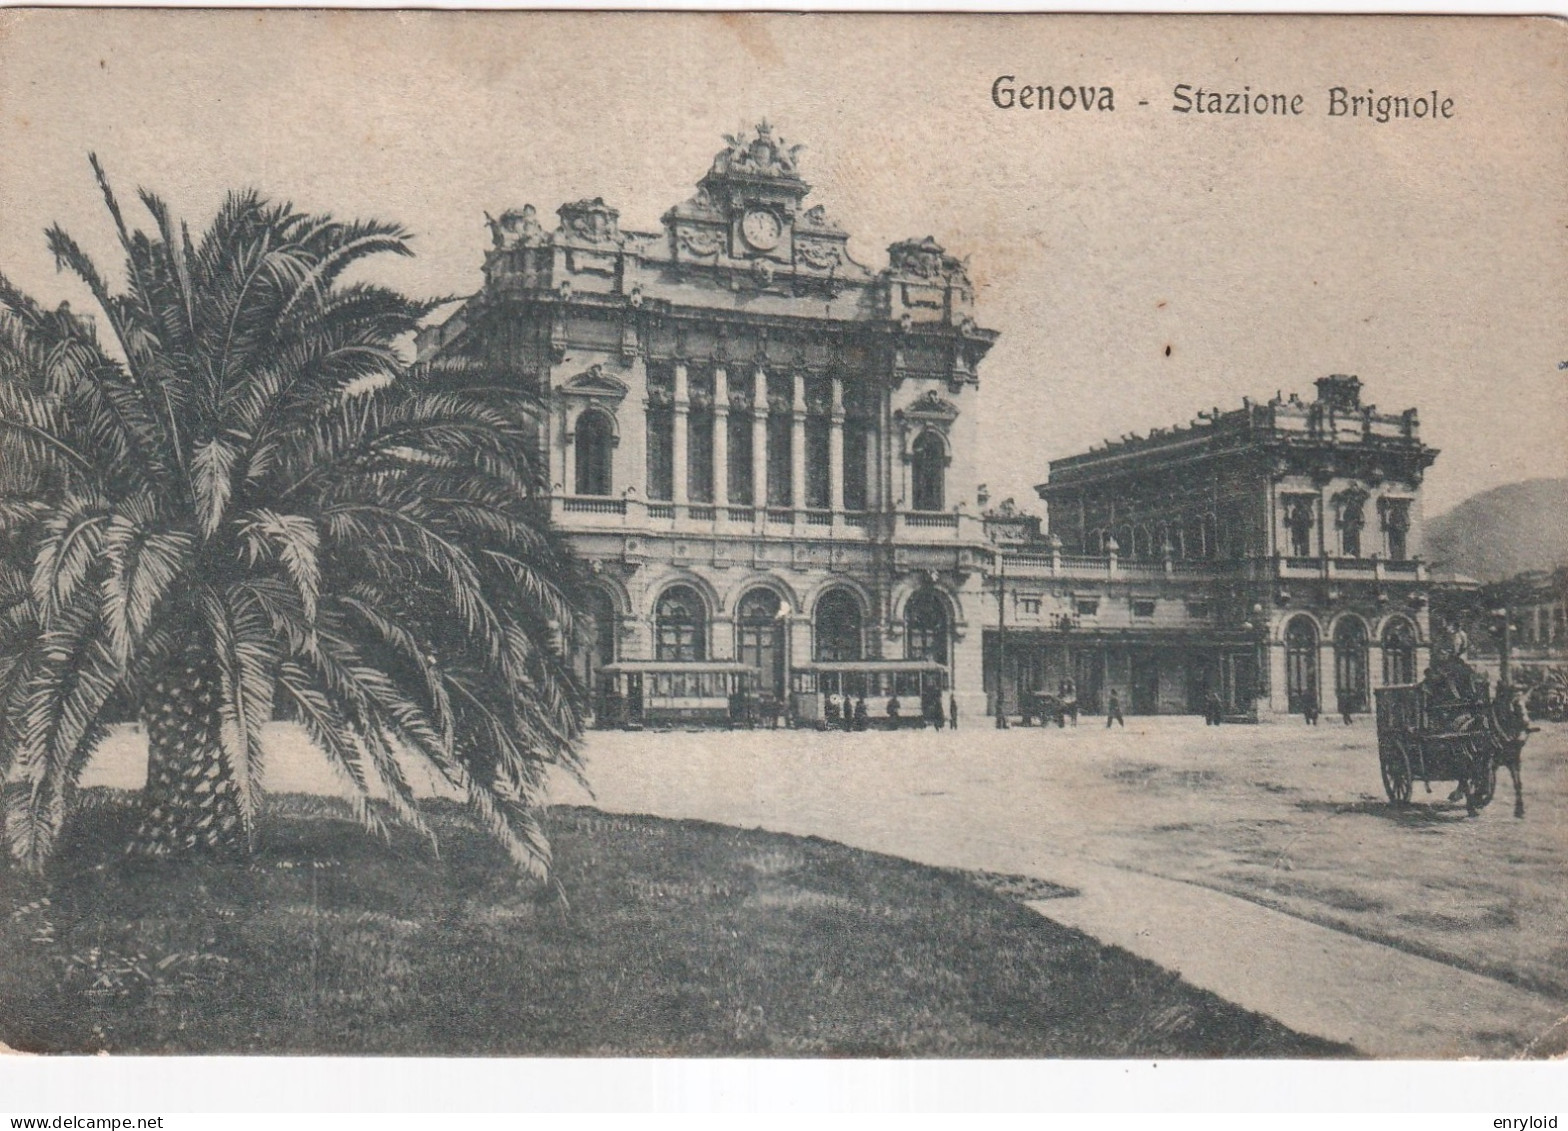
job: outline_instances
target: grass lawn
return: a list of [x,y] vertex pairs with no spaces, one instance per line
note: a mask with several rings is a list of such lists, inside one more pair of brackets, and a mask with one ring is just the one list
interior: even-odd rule
[[1054,894],[1036,885],[942,871],[816,839],[562,807],[550,819],[561,891],[530,891],[454,805],[427,804],[443,845],[440,860],[413,838],[385,844],[363,833],[334,801],[302,797],[272,798],[259,855],[247,862],[136,863],[117,856],[135,819],[128,794],[93,789],[71,822],[51,874],[41,881],[0,868],[0,1041],[20,1050],[57,1052],[468,1055],[662,1055],[1030,1057],[1351,1056],[1350,1049],[1301,1035],[1186,984],[1166,970],[1043,918],[1015,900]]

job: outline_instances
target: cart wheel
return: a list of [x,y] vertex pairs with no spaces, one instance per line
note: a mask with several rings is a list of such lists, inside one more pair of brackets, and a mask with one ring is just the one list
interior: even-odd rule
[[1412,777],[1402,744],[1395,743],[1391,751],[1380,758],[1380,767],[1385,790],[1391,804],[1396,807],[1403,807],[1409,803],[1413,784]]

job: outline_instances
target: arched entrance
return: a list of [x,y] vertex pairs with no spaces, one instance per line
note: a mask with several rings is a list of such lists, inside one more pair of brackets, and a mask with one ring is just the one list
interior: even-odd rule
[[927,588],[910,597],[905,610],[906,659],[933,659],[945,666],[949,663],[951,625],[946,602],[935,590]]
[[863,623],[860,604],[854,594],[847,589],[837,588],[825,593],[817,603],[814,620],[814,658],[819,661],[857,661],[863,658]]
[[1334,639],[1336,689],[1336,709],[1342,712],[1360,712],[1368,709],[1368,633],[1364,623],[1358,617],[1346,616],[1341,619],[1335,628]]
[[1383,667],[1383,681],[1385,685],[1412,684],[1416,682],[1416,660],[1417,638],[1415,628],[1408,620],[1397,618],[1388,622],[1383,631],[1381,640]]
[[782,700],[785,690],[787,647],[786,627],[781,616],[781,601],[775,593],[765,588],[757,588],[745,594],[738,605],[736,618],[737,658],[743,663],[756,668],[761,672],[760,691]]
[[688,585],[676,585],[665,591],[656,608],[656,659],[663,661],[700,661],[706,659],[706,608],[699,594]]
[[1318,636],[1316,627],[1309,617],[1297,616],[1288,623],[1285,634],[1287,695],[1289,712],[1306,713],[1309,708],[1320,709],[1321,705],[1318,701]]

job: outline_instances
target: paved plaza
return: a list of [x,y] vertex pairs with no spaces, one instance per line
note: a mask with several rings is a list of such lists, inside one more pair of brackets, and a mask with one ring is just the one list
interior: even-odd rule
[[[1178,971],[1190,981],[1291,1026],[1381,1056],[1512,1056],[1564,1050],[1568,1009],[1568,817],[1568,725],[1546,724],[1525,749],[1526,819],[1514,820],[1506,773],[1496,801],[1474,820],[1446,800],[1448,785],[1417,786],[1414,806],[1393,811],[1382,796],[1373,730],[1367,720],[1307,728],[1298,719],[1213,729],[1190,717],[1131,718],[1125,730],[1088,717],[1078,728],[990,730],[988,718],[957,732],[684,731],[591,733],[586,752],[594,805],[821,837],[932,864],[1036,877],[1076,889],[1077,895],[1036,904],[1039,912]],[[335,792],[343,787],[294,731],[277,726],[270,735],[269,789]],[[83,783],[138,787],[146,751],[134,734],[121,732],[107,747]],[[562,803],[588,802],[581,788],[562,780],[555,791]]]
[[1548,725],[1532,739],[1525,756],[1527,819],[1515,821],[1505,774],[1497,800],[1476,820],[1446,802],[1448,785],[1436,785],[1407,811],[1391,810],[1381,793],[1374,733],[1367,720],[1308,728],[1298,720],[1210,729],[1194,718],[1132,718],[1127,729],[1106,730],[1100,718],[1069,728],[851,734],[804,732],[594,734],[589,745],[589,770],[599,806],[820,836],[933,864],[1027,875],[1073,886],[1081,895],[1037,905],[1041,913],[1176,969],[1190,980],[1290,1025],[1383,1056],[1514,1056],[1562,1046],[1565,1033],[1552,1027],[1568,1012],[1568,820],[1561,805],[1568,785],[1568,727]]

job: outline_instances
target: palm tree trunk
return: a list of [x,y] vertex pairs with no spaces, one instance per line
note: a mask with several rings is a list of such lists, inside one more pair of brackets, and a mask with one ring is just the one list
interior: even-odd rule
[[149,743],[148,776],[143,798],[143,818],[128,850],[132,855],[163,856],[203,853],[239,854],[245,847],[237,784],[221,743],[220,687],[204,657],[192,655],[173,665],[155,684],[143,716]]

